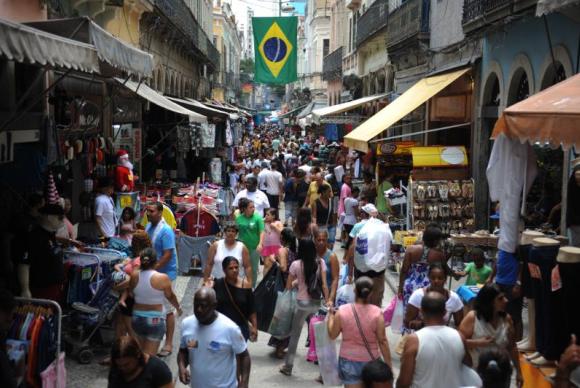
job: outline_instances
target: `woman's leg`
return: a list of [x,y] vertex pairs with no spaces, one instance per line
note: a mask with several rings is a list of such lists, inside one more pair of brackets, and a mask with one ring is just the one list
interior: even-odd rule
[[304,325],[306,317],[310,314],[310,311],[297,308],[294,314],[291,327],[290,340],[285,360],[284,368],[291,371],[293,366],[294,360],[296,353],[298,344],[301,334],[302,329]]
[[144,352],[150,355],[155,356],[156,356],[160,345],[161,341],[153,341],[151,340],[138,337],[141,340],[139,341],[143,351]]

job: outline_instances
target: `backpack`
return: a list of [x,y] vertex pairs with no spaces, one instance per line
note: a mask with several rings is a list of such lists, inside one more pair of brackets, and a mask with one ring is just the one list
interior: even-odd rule
[[[322,282],[320,270],[320,264],[318,259],[317,261],[317,269],[315,274],[307,283],[307,291],[310,297],[315,300],[319,300],[322,299],[323,295]],[[304,268],[302,265],[302,269],[304,272]]]

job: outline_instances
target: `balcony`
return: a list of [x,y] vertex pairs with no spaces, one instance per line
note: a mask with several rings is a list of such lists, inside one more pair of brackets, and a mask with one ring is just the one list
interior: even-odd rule
[[323,59],[323,80],[328,81],[338,80],[342,78],[342,66],[343,48],[342,46],[337,49],[328,55]]
[[155,0],[155,5],[168,20],[177,27],[185,38],[192,43],[193,49],[200,53],[209,64],[215,68],[219,67],[220,54],[209,39],[192,13],[189,7],[185,4],[184,0]]
[[359,9],[361,5],[362,0],[346,0],[345,2],[346,8],[347,8],[354,11]]
[[464,0],[463,15],[462,21],[464,32],[469,33],[477,30],[487,25],[494,23],[507,17],[536,6],[537,0]]
[[358,47],[381,30],[387,26],[388,14],[388,0],[376,0],[358,20],[356,34],[356,46]]
[[428,40],[429,36],[429,22],[430,0],[408,0],[389,14],[389,22],[387,28],[387,49],[391,50],[406,46],[408,41],[413,38],[419,40]]

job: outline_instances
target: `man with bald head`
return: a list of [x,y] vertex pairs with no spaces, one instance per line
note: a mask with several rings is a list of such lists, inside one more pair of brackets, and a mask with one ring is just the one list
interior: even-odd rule
[[[444,318],[446,311],[446,297],[439,292],[431,291],[426,293],[421,302],[421,312],[425,326],[409,336],[405,344],[401,360],[401,367],[399,377],[396,384],[397,388],[417,387],[444,388],[466,386],[481,386],[481,381],[473,370],[468,370],[462,375],[462,364],[471,365],[471,359],[465,347],[465,339],[458,331],[447,326]],[[465,381],[465,377],[470,377],[471,381]]]
[[212,288],[202,287],[194,294],[194,315],[188,317],[183,320],[181,326],[181,341],[178,357],[179,379],[184,384],[191,384],[191,387],[214,388],[222,387],[227,388],[248,388],[251,365],[250,356],[248,352],[246,342],[237,324],[227,317],[216,311],[217,301],[215,292]]

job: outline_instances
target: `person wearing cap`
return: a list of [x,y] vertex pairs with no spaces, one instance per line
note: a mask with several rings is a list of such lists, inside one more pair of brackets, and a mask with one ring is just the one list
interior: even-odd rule
[[580,158],[577,158],[572,161],[572,166],[573,172],[568,183],[568,188],[567,199],[568,199],[566,215],[566,223],[570,240],[570,245],[580,247],[580,201],[577,200],[580,198]]
[[98,188],[99,193],[95,199],[95,218],[98,230],[101,237],[107,239],[115,236],[116,228],[118,222],[113,199],[112,200],[113,188],[114,190],[113,183],[110,178],[100,178]]
[[134,189],[134,183],[136,178],[133,174],[133,164],[129,160],[129,156],[127,151],[121,148],[117,153],[117,165],[115,171],[115,189],[120,192],[132,192]]

